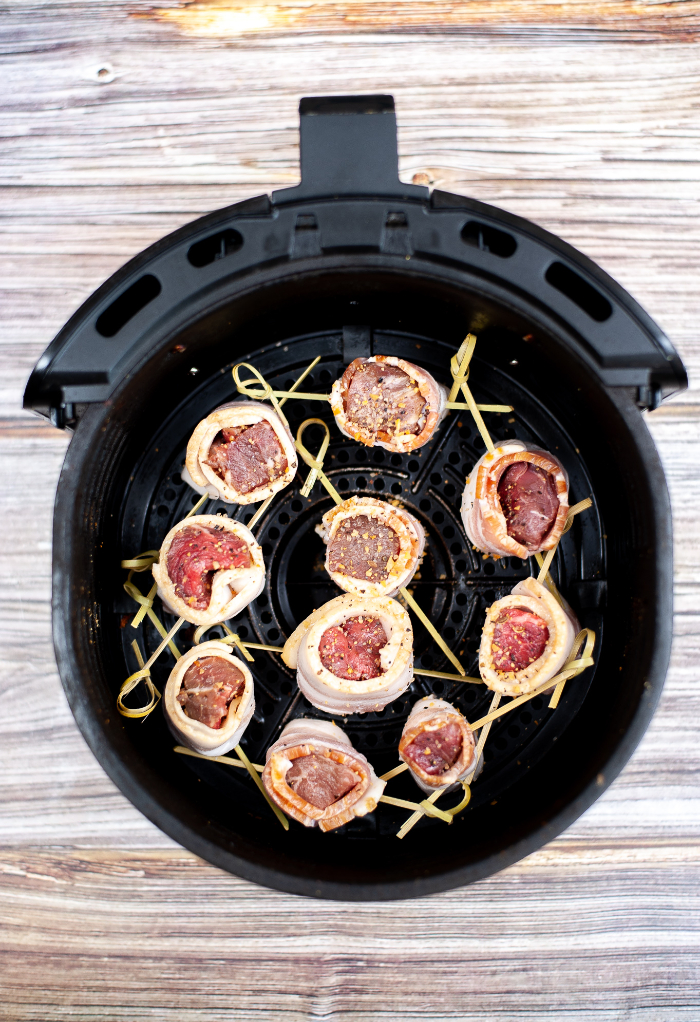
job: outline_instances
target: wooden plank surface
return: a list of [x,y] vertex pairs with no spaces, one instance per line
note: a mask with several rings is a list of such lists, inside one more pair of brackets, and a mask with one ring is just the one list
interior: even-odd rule
[[[359,4],[77,2],[11,3],[0,20],[0,188],[0,427],[2,535],[0,563],[0,1018],[15,1020],[91,1019],[276,1020],[473,1019],[678,1022],[700,1019],[700,813],[697,666],[700,655],[699,546],[700,469],[696,455],[700,419],[698,111],[698,3],[590,3],[514,5],[507,2]],[[58,681],[49,637],[50,508],[67,438],[20,409],[22,388],[33,363],[69,314],[105,277],[143,247],[202,212],[297,180],[299,95],[391,91],[397,100],[401,171],[528,216],[585,251],[630,290],[667,331],[691,370],[691,389],[647,418],[668,472],[676,529],[676,621],[672,667],[658,714],[620,780],[566,834],[523,862],[472,887],[416,902],[342,906],[287,897],[227,876],[178,848],[133,809],[104,776],[75,727]]]

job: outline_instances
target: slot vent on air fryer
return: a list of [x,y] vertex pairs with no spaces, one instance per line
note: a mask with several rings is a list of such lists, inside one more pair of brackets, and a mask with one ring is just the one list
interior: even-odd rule
[[106,338],[112,338],[141,310],[161,293],[161,285],[158,279],[152,274],[146,274],[140,278],[109,305],[97,319],[95,327],[99,334]]
[[605,322],[612,314],[612,306],[608,300],[581,276],[561,262],[553,262],[548,268],[545,274],[545,279],[549,284],[567,297],[596,322]]
[[226,257],[238,251],[243,246],[243,237],[239,232],[233,229],[228,229],[209,236],[194,244],[188,249],[187,258],[191,265],[197,268],[201,268]]
[[468,221],[462,229],[461,234],[462,240],[468,245],[490,253],[501,258],[509,258],[515,253],[517,246],[516,239],[509,233],[477,221]]

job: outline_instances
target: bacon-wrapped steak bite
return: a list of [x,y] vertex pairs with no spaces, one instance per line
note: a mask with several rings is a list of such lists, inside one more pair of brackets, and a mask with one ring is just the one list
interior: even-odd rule
[[323,832],[335,829],[355,818],[374,811],[386,783],[377,778],[372,767],[361,753],[356,752],[347,736],[339,727],[331,722],[303,718],[292,721],[285,727],[277,741],[268,749],[262,780],[268,794],[286,814],[308,827],[318,826]]
[[416,783],[427,793],[439,788],[450,789],[474,770],[475,744],[474,735],[462,714],[449,702],[433,697],[427,697],[420,700],[414,705],[406,723],[399,745],[399,757],[407,764]]
[[447,392],[428,372],[413,364],[397,357],[377,355],[372,357],[355,359],[333,385],[331,393],[331,406],[338,426],[344,434],[368,446],[378,445],[395,452],[404,453],[422,446],[431,438],[446,410]]
[[488,608],[480,645],[479,664],[482,679],[489,688],[504,695],[515,696],[532,692],[555,676],[561,669],[570,654],[579,625],[570,607],[562,600],[562,604],[535,578],[529,578],[515,585],[510,595],[498,600]]
[[209,641],[193,648],[178,661],[168,678],[163,699],[163,709],[170,730],[182,744],[203,755],[215,756],[224,754],[238,744],[252,716],[255,707],[253,679],[245,663],[232,655],[230,647],[221,642]]
[[335,598],[308,617],[294,632],[285,644],[282,657],[287,666],[297,670],[297,679],[300,689],[313,705],[327,712],[345,714],[381,709],[402,694],[411,683],[413,671],[413,638],[410,618],[402,606],[389,597],[370,598],[347,595]]
[[411,580],[420,562],[425,546],[425,535],[422,525],[406,510],[377,499],[368,497],[351,497],[327,512],[316,530],[327,545],[326,568],[334,582],[344,590],[358,596],[393,596]]
[[270,406],[254,401],[239,401],[222,405],[197,425],[188,444],[183,479],[198,492],[235,504],[257,503],[288,485],[294,478],[297,468],[297,456],[292,438],[286,425]]
[[213,515],[198,515],[179,522],[166,536],[160,551],[159,562],[153,565],[152,571],[158,586],[158,593],[169,610],[196,625],[212,625],[228,619],[241,611],[261,593],[265,580],[265,567],[261,549],[249,529],[225,516]]
[[502,556],[514,556],[525,559],[534,553],[548,550],[555,546],[561,537],[568,511],[568,476],[560,461],[553,455],[534,446],[515,440],[506,443],[481,457],[468,477],[462,499],[462,519],[469,540],[481,551]]

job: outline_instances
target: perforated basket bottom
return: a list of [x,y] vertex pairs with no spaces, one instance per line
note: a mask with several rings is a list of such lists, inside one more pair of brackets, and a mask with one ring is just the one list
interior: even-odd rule
[[[284,408],[294,435],[301,421],[311,416],[322,418],[331,426],[331,444],[324,467],[341,496],[369,495],[399,502],[421,521],[427,538],[425,558],[409,589],[471,675],[478,677],[477,654],[486,607],[509,592],[517,581],[537,573],[536,563],[512,558],[491,559],[474,550],[465,537],[459,511],[465,478],[485,448],[469,413],[450,411],[431,442],[412,454],[396,455],[379,448],[366,448],[340,435],[328,404],[290,399]],[[265,590],[249,608],[227,624],[243,639],[278,646],[309,613],[341,593],[324,569],[325,548],[314,527],[333,502],[318,481],[307,500],[298,493],[308,472],[302,464],[293,485],[280,493],[255,529],[268,568]],[[266,750],[290,719],[301,716],[336,720],[380,775],[398,764],[398,742],[410,709],[417,699],[430,693],[450,701],[472,722],[487,712],[493,694],[481,684],[457,683],[417,675],[408,692],[381,711],[332,718],[312,706],[299,692],[295,676],[275,653],[254,651],[256,711],[241,743],[251,760],[263,764]],[[123,557],[160,545],[166,533],[200,499],[180,478],[187,440],[195,424],[220,404],[237,396],[228,366],[206,382],[172,414],[133,475],[122,518]],[[465,826],[471,808],[493,799],[535,763],[562,734],[584,698],[594,675],[592,669],[568,684],[557,711],[548,710],[548,699],[539,696],[494,723],[485,748],[483,772],[473,786],[471,805],[459,819]],[[484,413],[494,442],[516,437],[537,444],[559,456],[570,474],[570,503],[594,494],[574,444],[541,404],[511,377],[475,358],[469,381],[477,401],[514,405],[512,414]],[[322,358],[302,389],[325,394],[344,369],[340,334],[298,338],[246,356],[275,388],[287,389],[316,353]],[[603,540],[595,504],[562,540],[552,567],[553,578],[569,597],[579,581],[603,579]],[[442,383],[450,384],[448,365],[453,351],[443,343],[407,335],[376,332],[373,352],[397,355],[423,365]],[[205,783],[257,816],[264,808],[250,780],[241,770],[188,757],[187,766]],[[125,616],[136,608],[126,596],[116,598],[113,627],[121,629],[125,676],[138,668],[131,644],[135,636],[148,656],[161,639],[148,619],[137,631],[125,625]],[[334,831],[335,838],[394,835],[408,813],[382,803],[376,812]],[[452,666],[419,621],[414,619],[415,667],[455,673]],[[209,501],[197,512],[227,514],[242,522],[249,521],[255,509]],[[423,797],[407,773],[389,782],[387,794],[414,800]],[[153,680],[162,692],[174,661],[168,651],[153,665]],[[142,724],[130,721],[128,726],[149,729],[162,742],[166,724],[159,709]],[[598,611],[581,611],[572,600],[582,624],[595,628],[600,644],[602,620]],[[321,427],[309,427],[303,439],[312,452],[320,446]],[[184,626],[176,640],[182,651],[191,646],[194,628]],[[135,576],[142,590],[150,588],[150,575]],[[155,601],[166,628],[175,622]],[[444,796],[445,807],[459,800],[457,794]],[[224,630],[213,627],[206,638],[220,637]],[[439,822],[425,818],[420,827],[440,826]]]

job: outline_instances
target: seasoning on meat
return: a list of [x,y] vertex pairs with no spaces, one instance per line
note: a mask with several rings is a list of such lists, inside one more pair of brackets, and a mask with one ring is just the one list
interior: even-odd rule
[[555,521],[559,507],[559,501],[554,480],[551,475],[540,468],[528,462],[522,461],[510,465],[503,473],[498,484],[498,496],[503,513],[506,519],[508,535],[529,548],[539,548]]
[[170,546],[167,559],[168,575],[174,584],[177,596],[194,609],[203,610],[208,607],[211,599],[213,577],[216,571],[234,568],[247,568],[251,566],[251,555],[246,543],[236,535],[226,530],[201,526],[187,526],[176,533]]
[[521,671],[542,656],[549,636],[549,630],[544,620],[533,612],[518,607],[510,607],[503,610],[496,621],[492,639],[491,648],[494,669],[500,673]]
[[187,716],[204,724],[213,729],[219,729],[225,720],[232,700],[240,695],[245,687],[245,679],[239,668],[222,657],[212,656],[205,656],[194,661],[188,668],[183,677],[182,686],[177,699]]
[[441,775],[450,769],[457,760],[462,750],[463,740],[460,728],[456,723],[450,723],[436,730],[424,730],[414,739],[412,743],[402,750],[402,756],[411,761],[427,774],[433,776]]
[[400,541],[393,529],[366,515],[345,519],[340,525],[328,549],[328,566],[331,571],[340,571],[345,575],[373,582],[384,582],[389,576],[389,565],[398,557],[400,550]]
[[336,762],[329,757],[313,753],[295,759],[285,778],[285,782],[304,800],[319,809],[324,810],[342,798],[355,787],[359,780],[353,771],[343,764]]
[[329,627],[323,634],[319,644],[319,656],[324,667],[337,677],[349,680],[362,681],[381,676],[383,672],[381,664],[380,651],[389,641],[380,619],[365,616],[347,619],[343,625]]
[[221,430],[212,441],[206,462],[223,481],[239,493],[247,493],[270,484],[284,474],[288,466],[287,458],[277,435],[268,421],[262,420],[252,425],[228,427]]
[[401,368],[381,363],[365,362],[356,369],[348,386],[345,407],[346,416],[349,421],[373,434],[386,434],[390,437],[420,433],[424,426],[426,402],[417,385]]

